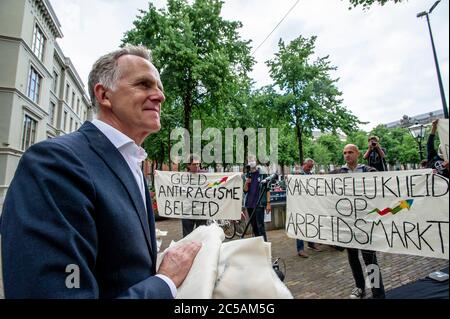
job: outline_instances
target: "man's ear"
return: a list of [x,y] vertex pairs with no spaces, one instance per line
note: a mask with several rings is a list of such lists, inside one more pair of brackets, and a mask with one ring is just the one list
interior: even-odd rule
[[110,92],[103,84],[97,83],[94,87],[94,93],[98,103],[101,107],[111,108],[112,105],[110,99]]

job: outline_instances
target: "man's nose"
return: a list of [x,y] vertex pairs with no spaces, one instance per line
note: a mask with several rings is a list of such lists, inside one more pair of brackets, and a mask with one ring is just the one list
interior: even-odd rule
[[165,97],[164,93],[160,90],[158,90],[159,95],[158,98],[160,101],[160,103],[163,103],[165,101]]
[[150,95],[150,99],[154,101],[158,101],[159,103],[163,103],[165,100],[165,96],[163,92],[163,91],[158,88]]

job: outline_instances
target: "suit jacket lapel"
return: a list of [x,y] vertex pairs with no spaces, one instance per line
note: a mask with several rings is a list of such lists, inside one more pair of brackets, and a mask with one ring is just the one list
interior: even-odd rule
[[151,239],[151,244],[153,248],[154,246],[153,253],[152,257],[153,259],[153,270],[156,274],[156,267],[157,251],[156,236],[154,232],[155,232],[155,222],[152,204],[149,192],[146,190],[148,189],[146,180],[144,177],[144,182],[146,193],[145,191],[146,199],[146,203],[148,216]]
[[150,234],[148,217],[140,191],[135,179],[124,158],[117,149],[101,131],[90,122],[85,122],[79,131],[86,136],[90,143],[91,147],[103,160],[110,168],[112,171],[119,179],[125,187],[134,205],[136,214],[137,214],[141,224],[152,259],[154,259],[154,253],[152,248],[154,247],[154,235]]

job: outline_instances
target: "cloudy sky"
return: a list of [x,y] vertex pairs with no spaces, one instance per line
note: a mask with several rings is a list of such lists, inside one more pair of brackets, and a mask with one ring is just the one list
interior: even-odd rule
[[[386,123],[398,120],[405,114],[412,116],[442,108],[429,34],[425,18],[416,18],[417,13],[429,9],[436,0],[409,0],[405,3],[381,6],[375,5],[368,10],[360,8],[349,10],[348,0],[300,0],[284,21],[254,54],[257,63],[251,75],[259,87],[271,83],[265,61],[272,59],[277,49],[278,40],[282,38],[286,43],[301,35],[305,37],[317,35],[316,56],[330,55],[330,60],[338,69],[332,76],[340,78],[338,86],[343,93],[344,105],[361,119],[370,123],[361,128],[368,130],[380,123]],[[124,33],[133,27],[132,23],[140,9],[147,9],[148,0],[50,0],[61,24],[64,38],[58,40],[65,54],[70,57],[85,84],[93,62],[101,55],[117,48]],[[244,27],[239,31],[243,39],[252,40],[253,49],[259,46],[266,37],[294,4],[298,0],[225,0],[222,14],[225,19],[242,21]],[[430,15],[431,24],[447,100],[449,84],[449,0],[443,0]],[[152,1],[159,8],[165,7],[166,0]]]

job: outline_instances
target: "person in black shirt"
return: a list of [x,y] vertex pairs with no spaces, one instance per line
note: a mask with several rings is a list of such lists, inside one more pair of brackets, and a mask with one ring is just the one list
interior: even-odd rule
[[368,148],[363,157],[368,161],[368,165],[374,168],[378,171],[388,171],[385,158],[386,152],[386,150],[380,146],[379,142],[379,138],[376,136],[371,136],[368,140]]

